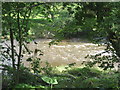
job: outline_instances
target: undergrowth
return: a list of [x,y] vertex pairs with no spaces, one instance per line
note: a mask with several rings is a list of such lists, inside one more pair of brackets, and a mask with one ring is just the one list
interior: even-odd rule
[[[51,73],[48,73],[48,70],[45,74],[45,71],[44,73],[40,73],[36,75],[32,74],[29,73],[27,69],[23,70],[23,72],[21,71],[22,73],[20,74],[25,76],[21,76],[21,81],[22,79],[21,83],[15,86],[13,85],[8,87],[15,88],[32,88],[34,90],[35,88],[39,89],[40,88],[48,89],[55,88],[110,88],[114,90],[119,90],[118,81],[119,73],[115,71],[109,70],[110,71],[98,70],[97,68],[81,67],[83,68],[77,67],[71,67],[64,69],[60,72],[59,70],[55,68],[56,69],[48,69],[50,70],[54,70],[49,72]],[[54,68],[52,67],[51,67],[49,68]],[[6,76],[2,77],[5,79],[4,77]],[[8,78],[10,78],[9,75]],[[27,81],[24,81],[25,80]]]

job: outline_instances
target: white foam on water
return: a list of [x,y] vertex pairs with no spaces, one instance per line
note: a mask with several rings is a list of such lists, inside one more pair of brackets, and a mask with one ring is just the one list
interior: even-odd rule
[[[35,49],[36,48],[42,50],[44,54],[42,55],[44,56],[40,56],[40,57],[42,61],[46,61],[46,60],[51,63],[52,61],[53,66],[57,64],[56,63],[60,65],[67,64],[71,62],[77,62],[78,64],[80,63],[81,65],[81,62],[86,60],[88,59],[83,58],[88,54],[93,54],[98,53],[103,51],[105,47],[101,46],[103,47],[97,45],[97,44],[88,43],[84,42],[70,42],[65,45],[52,45],[49,49],[49,47],[48,43],[52,40],[48,39],[37,39],[37,43],[38,43],[37,45],[33,43],[31,43],[27,45],[29,49],[34,51]],[[26,62],[25,65],[27,65],[27,62],[25,60],[26,59],[31,56],[33,55],[31,54],[32,55],[26,54],[23,59],[24,61],[25,62]],[[8,63],[7,61],[6,63]]]

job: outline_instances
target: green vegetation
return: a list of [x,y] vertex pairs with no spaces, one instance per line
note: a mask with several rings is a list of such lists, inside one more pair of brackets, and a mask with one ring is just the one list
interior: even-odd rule
[[[120,73],[119,64],[117,71],[112,70],[114,67],[114,63],[120,63],[120,25],[119,27],[120,19],[120,3],[115,3],[107,2],[103,3],[91,2],[80,3],[82,2],[74,3],[70,3],[66,2],[62,3],[54,3],[42,2],[44,3],[36,2],[27,3],[23,2],[19,3],[20,2],[3,2],[2,5],[2,34],[1,39],[3,44],[1,52],[2,60],[3,62],[7,62],[11,61],[11,65],[5,64],[1,64],[3,77],[3,88],[42,88],[46,89],[57,88],[101,88],[99,89],[105,88],[120,89]],[[41,55],[45,54],[40,50],[36,48],[34,51],[28,49],[27,44],[38,38],[51,38],[54,40],[48,45],[56,44],[62,40],[76,38],[86,39],[97,43],[105,39],[106,48],[104,53],[109,53],[112,55],[105,56],[101,53],[94,55],[89,55],[85,58],[90,58],[94,61],[84,62],[86,66],[82,68],[77,68],[79,67],[73,68],[75,63],[70,64],[63,70],[61,72],[46,62],[46,67],[40,67],[41,62],[41,58],[36,57],[38,52],[40,57]],[[30,63],[31,67],[29,69],[23,65],[23,58],[25,54],[32,54],[33,56],[27,58],[26,61]],[[93,65],[99,65],[97,66],[103,70],[97,70]],[[4,41],[10,41],[9,45]],[[33,42],[36,44],[38,42]]]
[[[15,86],[11,86],[11,85],[8,87],[15,88],[45,88],[47,89],[52,88],[112,88],[114,90],[114,89],[118,89],[119,90],[118,83],[118,79],[119,73],[118,73],[114,71],[105,71],[101,69],[101,71],[99,68],[99,70],[95,68],[84,67],[80,68],[71,67],[68,69],[66,69],[61,72],[57,71],[59,70],[53,71],[52,72],[52,73],[47,74],[43,73],[38,76],[33,75],[28,72],[24,70],[23,73],[24,71],[24,75],[25,76],[21,75],[21,79],[24,79],[20,81],[22,82],[21,83]],[[9,78],[11,77],[7,76],[5,76]],[[10,84],[10,82],[5,82],[8,83]],[[25,82],[26,81],[28,82]]]

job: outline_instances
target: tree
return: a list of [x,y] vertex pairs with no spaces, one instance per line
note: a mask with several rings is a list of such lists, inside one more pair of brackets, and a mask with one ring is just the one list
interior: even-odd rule
[[[95,32],[91,34],[91,35],[95,36],[92,38],[97,37],[106,37],[108,42],[111,44],[114,50],[116,55],[117,55],[118,59],[120,58],[120,37],[119,24],[120,20],[119,22],[119,17],[120,13],[119,12],[119,8],[118,8],[120,4],[118,3],[112,3],[108,2],[106,3],[100,2],[102,3],[94,2],[89,2],[85,3],[64,3],[63,5],[68,9],[69,13],[73,15],[75,25],[78,26],[76,30],[77,32],[80,28],[82,31],[86,31],[88,32],[89,30]],[[72,8],[73,6],[74,8],[74,9]]]
[[[10,41],[11,46],[10,46],[6,44],[7,48],[6,47],[2,47],[7,49],[1,54],[5,57],[3,57],[4,60],[8,60],[9,57],[12,61],[12,66],[14,70],[14,73],[13,73],[15,84],[18,84],[19,82],[19,72],[21,64],[21,60],[23,56],[22,54],[23,48],[24,47],[29,54],[30,52],[27,48],[25,44],[30,41],[31,38],[29,38],[29,34],[28,32],[30,27],[29,24],[29,20],[31,13],[32,8],[37,6],[42,4],[40,3],[20,3],[14,2],[16,3],[3,3],[2,6],[3,7],[2,10],[3,14],[2,12],[2,23],[3,25],[2,36],[4,36],[4,39],[9,39],[7,36],[10,36]],[[18,46],[14,44],[15,39],[18,43]],[[17,47],[19,48],[18,53],[17,50],[14,48]]]

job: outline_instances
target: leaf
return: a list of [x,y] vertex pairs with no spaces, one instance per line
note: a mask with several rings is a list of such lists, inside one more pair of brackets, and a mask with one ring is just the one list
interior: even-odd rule
[[38,52],[43,52],[39,49],[35,49],[34,53],[36,54]]
[[32,58],[29,58],[25,61],[32,61]]
[[38,44],[35,40],[34,43],[34,44]]
[[54,77],[52,84],[58,84],[57,78],[56,80]]
[[48,77],[47,76],[43,76],[42,79],[44,81],[49,84],[58,84],[57,79]]
[[40,56],[44,54],[42,54],[42,53],[38,55]]
[[45,86],[39,85],[39,86],[34,87],[36,88],[47,88]]
[[75,65],[77,63],[73,62],[75,63],[70,63],[69,66],[70,67]]

